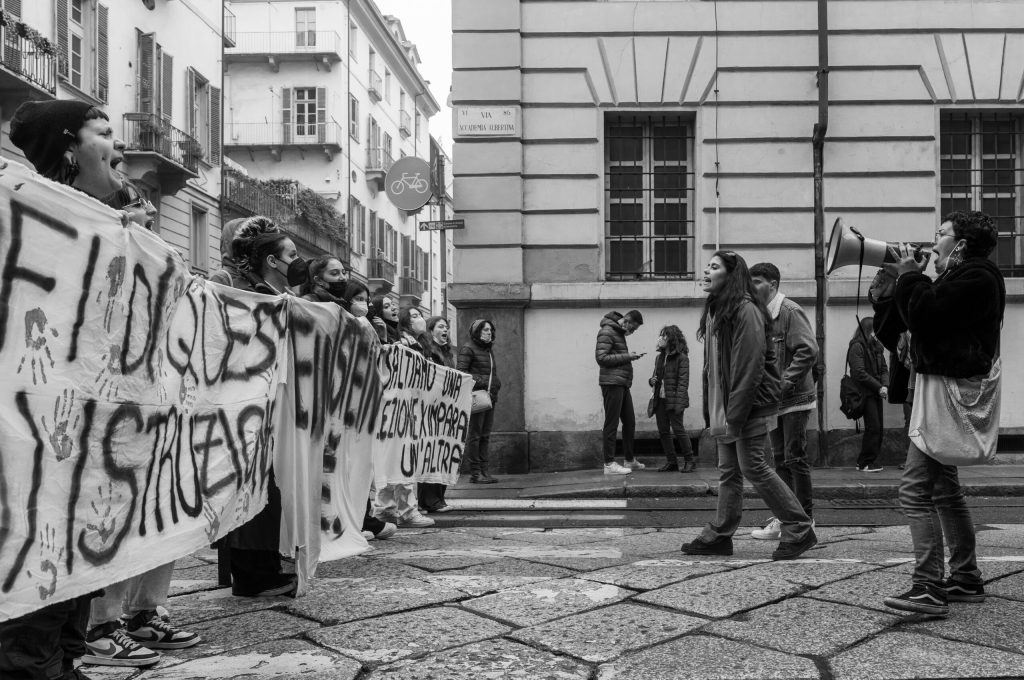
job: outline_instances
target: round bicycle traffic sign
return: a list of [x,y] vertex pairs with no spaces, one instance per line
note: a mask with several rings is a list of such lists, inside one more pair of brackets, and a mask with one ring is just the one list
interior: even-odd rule
[[391,202],[399,208],[408,211],[417,210],[428,202],[432,194],[430,187],[430,167],[427,161],[418,157],[408,156],[397,160],[387,173],[385,179],[385,187],[386,193]]

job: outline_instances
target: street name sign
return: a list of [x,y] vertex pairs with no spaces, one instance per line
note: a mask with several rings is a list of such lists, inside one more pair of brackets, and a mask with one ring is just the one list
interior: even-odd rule
[[452,219],[450,220],[422,221],[419,224],[419,231],[436,231],[456,229],[465,229],[465,219]]
[[477,136],[520,137],[520,109],[516,106],[456,106],[455,129],[454,133],[456,137]]

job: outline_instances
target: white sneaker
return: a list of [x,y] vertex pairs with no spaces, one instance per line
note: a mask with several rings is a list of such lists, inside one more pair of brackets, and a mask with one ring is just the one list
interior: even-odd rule
[[390,522],[386,522],[384,527],[375,535],[375,539],[381,540],[385,540],[393,535],[397,532],[397,528],[396,524]]
[[604,475],[623,475],[630,474],[632,470],[619,464],[616,460],[604,466]]
[[421,514],[414,509],[399,521],[400,526],[417,527],[429,527],[435,525],[435,521],[432,519]]
[[763,529],[756,529],[751,532],[751,537],[760,540],[780,540],[781,536],[781,522],[779,519],[772,517]]
[[646,466],[642,463],[635,459],[633,460],[624,460],[624,467],[628,468],[632,470],[643,470]]

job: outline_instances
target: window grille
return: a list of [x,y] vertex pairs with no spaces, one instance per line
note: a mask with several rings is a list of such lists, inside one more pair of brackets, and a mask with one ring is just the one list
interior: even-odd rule
[[690,118],[678,115],[616,115],[606,117],[605,134],[605,243],[606,279],[613,280],[692,279],[694,275],[695,226],[694,211],[693,126]]

